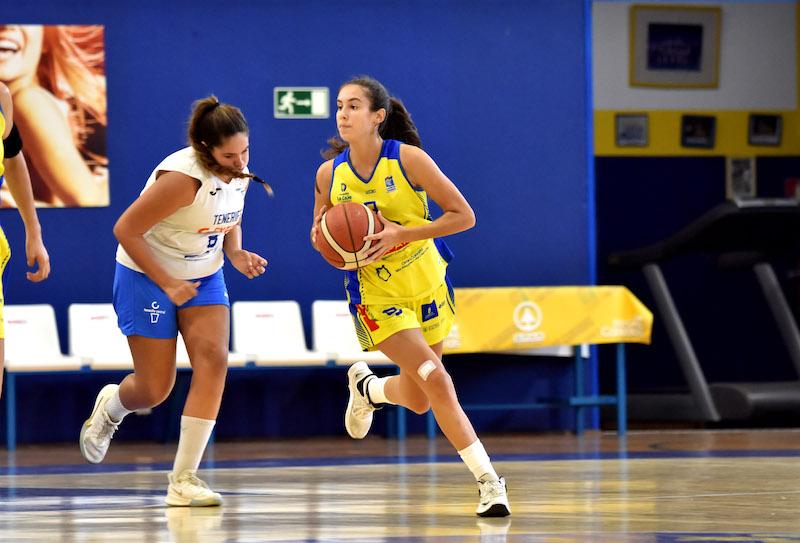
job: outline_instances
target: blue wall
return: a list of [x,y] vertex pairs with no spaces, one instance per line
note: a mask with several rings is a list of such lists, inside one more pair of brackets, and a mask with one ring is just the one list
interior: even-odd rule
[[277,198],[268,202],[260,190],[249,193],[244,222],[245,245],[270,259],[269,273],[257,282],[248,282],[231,269],[228,278],[232,299],[298,299],[306,310],[312,299],[342,297],[340,274],[327,266],[308,244],[314,176],[325,140],[335,132],[335,120],[274,120],[271,95],[274,86],[299,85],[329,86],[334,97],[339,84],[354,74],[371,73],[405,101],[419,127],[426,149],[466,195],[477,212],[478,228],[449,240],[457,255],[451,274],[459,286],[586,283],[588,277],[587,222],[583,2],[498,2],[488,11],[478,2],[388,2],[366,8],[362,2],[226,2],[192,1],[112,3],[102,1],[62,2],[32,0],[3,7],[3,20],[24,23],[98,23],[106,25],[106,36],[112,207],[78,210],[39,210],[54,267],[50,281],[34,287],[24,280],[22,224],[12,210],[0,214],[16,254],[5,277],[7,303],[52,303],[63,322],[69,302],[109,302],[115,243],[111,230],[114,221],[139,192],[150,171],[163,156],[185,144],[185,123],[192,100],[212,92],[243,109],[251,125],[252,169],[272,182]]
[[23,231],[16,211],[2,211],[0,217],[15,253],[4,278],[7,303],[51,303],[56,310],[65,351],[67,307],[70,302],[110,302],[115,248],[111,225],[137,195],[156,162],[185,143],[185,124],[192,100],[211,93],[242,108],[251,125],[251,169],[271,182],[277,194],[271,201],[258,189],[249,193],[243,224],[245,247],[270,259],[267,275],[251,283],[230,268],[227,276],[231,299],[297,299],[307,320],[312,299],[343,298],[340,273],[329,267],[308,244],[314,177],[326,139],[335,132],[335,120],[274,120],[271,95],[274,86],[329,86],[334,97],[340,83],[355,74],[368,73],[383,81],[391,92],[403,99],[418,125],[426,149],[469,199],[477,214],[477,228],[447,240],[457,255],[450,274],[457,286],[586,284],[590,279],[589,210],[587,179],[587,105],[585,28],[588,11],[585,1],[499,1],[489,9],[481,1],[327,2],[215,1],[199,0],[122,2],[30,0],[3,6],[3,20],[15,23],[104,24],[106,29],[111,207],[95,209],[43,209],[39,211],[54,270],[49,281],[33,286],[24,280]]

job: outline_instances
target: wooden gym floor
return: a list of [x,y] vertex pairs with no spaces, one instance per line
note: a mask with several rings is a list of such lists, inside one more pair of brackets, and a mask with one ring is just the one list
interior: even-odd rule
[[588,542],[800,542],[800,430],[717,431],[697,430],[631,432],[625,440],[611,433],[482,436],[497,468],[507,478],[513,515],[506,519],[480,519],[473,515],[478,493],[469,473],[442,437],[432,443],[419,436],[402,443],[373,436],[361,442],[340,438],[214,444],[208,451],[201,474],[226,502],[219,508],[167,508],[162,504],[175,445],[114,443],[104,464],[94,466],[84,463],[76,445],[22,446],[14,455],[0,450],[0,542],[177,542],[181,543],[308,542]]

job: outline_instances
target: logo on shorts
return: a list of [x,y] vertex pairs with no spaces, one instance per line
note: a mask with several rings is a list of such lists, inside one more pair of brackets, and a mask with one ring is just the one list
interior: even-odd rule
[[382,265],[376,269],[377,274],[380,279],[387,282],[392,275],[388,268],[384,265]]
[[145,308],[143,311],[150,314],[150,324],[157,324],[160,316],[166,313],[164,310],[160,310],[160,306],[157,301],[152,301],[150,308]]
[[422,321],[424,322],[436,318],[438,315],[438,310],[436,300],[428,304],[421,304]]
[[393,192],[396,190],[396,186],[392,176],[390,176],[385,178],[385,182],[386,190],[389,193]]

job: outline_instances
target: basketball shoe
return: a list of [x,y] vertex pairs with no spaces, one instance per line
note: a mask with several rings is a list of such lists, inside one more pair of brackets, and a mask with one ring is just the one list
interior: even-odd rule
[[106,402],[117,392],[118,384],[108,384],[101,389],[96,398],[92,414],[85,422],[81,430],[79,441],[81,453],[88,462],[97,464],[103,460],[109,447],[112,438],[120,423],[112,420],[105,409]]
[[172,472],[168,476],[169,484],[167,496],[165,500],[166,504],[172,506],[195,507],[218,506],[222,504],[222,498],[220,494],[209,489],[207,483],[202,480],[193,472],[189,470],[185,470],[176,477]]
[[504,517],[510,515],[510,509],[507,496],[507,489],[504,476],[496,480],[489,477],[485,474],[477,481],[479,492],[479,504],[476,510],[476,514],[481,517]]
[[345,415],[345,427],[348,434],[355,439],[362,439],[367,435],[373,420],[373,412],[378,408],[369,400],[366,387],[369,380],[376,377],[364,361],[357,361],[348,370],[348,377],[349,399]]

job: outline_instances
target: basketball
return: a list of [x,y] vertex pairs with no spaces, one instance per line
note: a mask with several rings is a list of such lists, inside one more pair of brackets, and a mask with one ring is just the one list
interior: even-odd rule
[[363,204],[354,202],[347,202],[333,206],[323,214],[318,235],[316,240],[318,249],[327,262],[339,269],[346,270],[353,270],[362,266],[365,255],[372,245],[372,241],[364,241],[364,237],[383,230],[383,225],[377,216],[370,208]]

